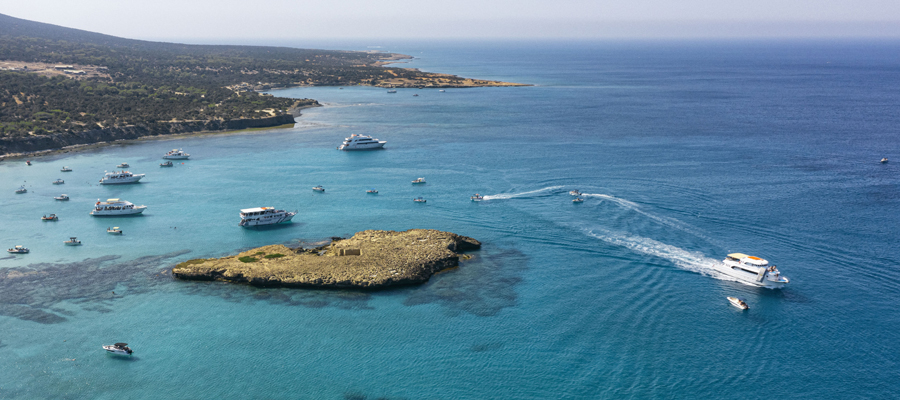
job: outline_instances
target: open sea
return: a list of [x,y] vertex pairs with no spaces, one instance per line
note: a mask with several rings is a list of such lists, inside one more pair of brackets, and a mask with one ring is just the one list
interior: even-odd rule
[[[276,96],[318,99],[325,107],[304,110],[295,128],[135,141],[68,153],[0,162],[0,246],[29,246],[30,255],[0,255],[0,399],[499,399],[896,398],[900,392],[900,112],[900,41],[822,41],[622,42],[347,42],[340,48],[397,52],[416,56],[402,66],[469,77],[534,84],[516,88],[400,89],[394,94],[372,87],[295,88],[272,91]],[[422,285],[383,291],[264,289],[214,282],[174,281],[166,270],[186,259],[221,256],[272,243],[309,246],[366,229],[403,230],[428,227],[474,237],[485,244],[474,258]],[[770,259],[792,281],[782,290],[756,289],[715,274],[710,267],[734,251]],[[259,206],[300,210],[293,222],[265,229],[240,229],[238,209]],[[116,197],[149,207],[142,217],[96,218],[88,215],[95,201]],[[98,187],[98,179],[124,161],[146,178],[134,185]],[[342,152],[334,148],[354,132],[388,141],[382,151]],[[180,147],[193,156],[171,168],[159,168],[162,153]],[[100,345],[126,341],[136,351],[130,359],[107,355]],[[747,312],[730,306],[725,296],[746,298]],[[584,204],[571,203],[573,188],[584,192]],[[72,235],[84,242],[79,248],[62,245]],[[40,216],[56,212],[60,221],[42,223]],[[107,235],[109,226],[122,227],[124,236]],[[67,203],[52,200],[61,192],[71,196]],[[469,201],[474,192],[487,196],[483,202]],[[409,183],[425,176],[424,187]],[[23,183],[27,194],[13,193]]]

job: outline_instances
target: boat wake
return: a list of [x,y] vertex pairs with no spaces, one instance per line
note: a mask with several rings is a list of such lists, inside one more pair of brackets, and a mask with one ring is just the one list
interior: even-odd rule
[[643,210],[639,205],[633,202],[613,196],[604,194],[598,194],[582,193],[580,197],[589,198],[597,198],[609,201],[616,204],[621,207],[642,215],[656,222],[669,227],[681,230],[707,240],[711,240],[694,228],[676,219],[657,215],[651,213]]
[[485,195],[482,200],[502,200],[523,197],[531,197],[536,194],[555,191],[564,187],[562,186],[552,186],[536,190],[520,193],[499,194],[493,195]]

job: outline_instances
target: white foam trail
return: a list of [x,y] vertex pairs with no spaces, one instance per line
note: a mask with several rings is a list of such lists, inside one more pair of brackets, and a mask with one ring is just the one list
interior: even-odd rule
[[520,193],[500,194],[492,195],[488,195],[484,196],[483,200],[493,200],[510,199],[518,197],[522,197],[544,192],[556,190],[560,189],[564,186],[553,186],[531,191]]
[[610,200],[624,207],[637,210],[639,206],[636,203],[609,195],[603,194],[596,194],[582,193],[581,196],[584,197],[595,197],[607,200]]
[[714,265],[719,264],[718,260],[707,257],[701,253],[689,251],[651,239],[638,236],[634,236],[625,234],[590,230],[589,235],[611,244],[624,247],[637,252],[669,260],[680,268],[722,280],[732,280],[734,279],[715,270]]
[[594,197],[612,201],[622,207],[631,210],[651,219],[661,224],[687,232],[708,240],[710,239],[692,227],[676,219],[657,215],[642,210],[639,205],[633,202],[613,196],[604,194],[596,194],[582,193],[581,197]]

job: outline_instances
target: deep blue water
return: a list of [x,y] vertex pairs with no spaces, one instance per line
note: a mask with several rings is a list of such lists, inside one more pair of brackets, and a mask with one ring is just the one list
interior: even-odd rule
[[[895,248],[900,236],[900,51],[898,42],[747,42],[534,42],[345,43],[338,47],[364,50],[369,46],[417,56],[406,65],[431,71],[534,84],[530,87],[387,91],[368,87],[297,88],[275,91],[276,96],[317,98],[325,107],[305,110],[294,129],[133,142],[54,156],[0,162],[0,243],[27,245],[33,253],[0,260],[0,398],[389,398],[393,399],[582,398],[890,398],[900,391],[900,312],[900,259]],[[364,229],[435,228],[475,237],[485,244],[474,259],[422,286],[375,292],[256,289],[238,285],[171,281],[164,271],[183,259],[224,255],[267,243],[312,243]],[[761,256],[775,263],[792,282],[783,290],[756,289],[715,276],[708,266],[737,251]],[[239,208],[273,206],[300,210],[292,225],[250,231],[237,227]],[[86,214],[97,198],[120,197],[149,207],[146,216],[97,220]],[[95,181],[121,161],[147,176],[138,186],[98,187]],[[344,153],[334,148],[351,133],[371,134],[389,143],[383,151]],[[182,147],[194,157],[170,170],[158,168],[161,153]],[[99,345],[125,340],[136,350],[133,360],[106,356]],[[751,308],[741,313],[724,299],[731,294],[746,298]],[[61,242],[73,234],[85,242],[82,247],[64,247]],[[584,204],[571,204],[571,189],[586,193]],[[107,236],[104,228],[115,225],[126,231],[122,237]],[[40,222],[41,214],[58,213],[59,222]],[[422,175],[429,183],[419,188],[408,182]],[[53,202],[58,193],[69,193],[70,203]],[[487,202],[469,202],[475,192],[487,195]],[[23,182],[28,194],[12,193]],[[323,184],[324,195],[309,190]]]

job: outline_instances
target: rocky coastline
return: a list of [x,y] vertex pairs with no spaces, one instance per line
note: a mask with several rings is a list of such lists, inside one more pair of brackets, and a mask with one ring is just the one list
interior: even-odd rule
[[413,229],[402,232],[375,230],[362,231],[347,239],[337,238],[327,245],[311,249],[293,249],[283,245],[269,245],[221,258],[190,260],[179,264],[172,269],[173,277],[184,280],[219,281],[247,284],[260,287],[336,288],[381,289],[396,286],[419,284],[428,281],[436,272],[458,267],[460,257],[467,258],[459,253],[480,248],[481,243],[473,238],[436,230],[424,229]]

